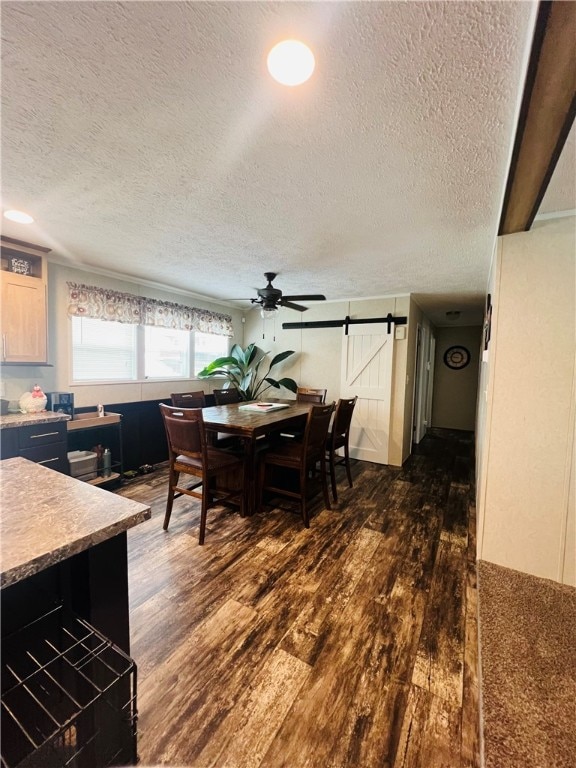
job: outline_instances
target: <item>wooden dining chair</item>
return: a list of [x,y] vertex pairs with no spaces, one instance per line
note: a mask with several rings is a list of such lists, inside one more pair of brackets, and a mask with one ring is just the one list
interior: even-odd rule
[[325,402],[327,391],[326,389],[322,389],[299,387],[297,387],[296,398],[298,402],[308,402],[316,404],[324,404]]
[[[319,475],[326,508],[330,509],[330,503],[327,480],[326,441],[330,422],[334,407],[334,403],[327,405],[314,405],[310,408],[302,441],[290,438],[279,440],[260,456],[259,487],[259,498],[261,506],[264,492],[268,491],[294,498],[299,499],[301,514],[305,527],[309,529],[309,517],[307,503],[308,483],[312,476],[316,477],[316,470],[319,464]],[[274,479],[272,469],[276,467],[291,470],[297,474],[297,490],[288,489],[279,485]]]
[[[338,465],[345,465],[350,488],[353,485],[350,467],[349,450],[349,437],[351,422],[357,399],[357,397],[346,399],[340,398],[336,406],[332,426],[329,432],[326,445],[327,450],[328,464],[334,501],[338,501],[335,473],[335,467]],[[343,448],[344,453],[344,457],[339,457],[336,451]]]
[[[201,500],[201,511],[199,541],[201,546],[204,542],[208,508],[220,503],[234,503],[243,515],[243,493],[244,459],[213,447],[208,443],[201,409],[176,408],[165,404],[159,404],[165,427],[169,451],[169,487],[163,529],[168,529],[174,499],[184,495],[192,496]],[[224,479],[231,474],[235,474],[242,479],[240,490],[216,489],[215,484],[216,479]],[[179,483],[179,478],[183,473],[200,479],[187,488]]]
[[204,391],[200,389],[200,391],[185,392],[179,393],[171,393],[171,400],[172,406],[179,408],[201,408],[206,406],[206,399]]
[[[296,398],[297,402],[304,402],[318,404],[324,404],[327,392],[327,389],[321,389],[297,387]],[[291,438],[302,439],[304,431],[296,429],[283,429],[280,436],[287,438]]]
[[240,393],[238,389],[234,387],[223,389],[214,389],[213,394],[216,405],[223,405],[233,403],[237,403],[241,401]]

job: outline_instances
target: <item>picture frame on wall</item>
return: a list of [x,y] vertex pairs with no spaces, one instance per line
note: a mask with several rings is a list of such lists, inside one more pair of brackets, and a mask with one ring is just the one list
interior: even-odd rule
[[484,322],[484,351],[488,350],[491,333],[491,325],[492,309],[491,294],[487,294],[485,311]]

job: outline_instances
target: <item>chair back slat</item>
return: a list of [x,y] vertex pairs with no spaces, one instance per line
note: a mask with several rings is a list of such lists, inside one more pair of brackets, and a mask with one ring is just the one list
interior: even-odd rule
[[201,408],[191,409],[181,408],[160,404],[160,409],[163,417],[169,449],[175,456],[180,454],[200,459],[205,455],[206,445],[206,438]]
[[185,392],[179,393],[172,393],[171,398],[172,406],[179,408],[201,408],[206,406],[206,399],[204,391],[200,390],[200,391]]
[[349,432],[354,409],[357,401],[357,395],[356,397],[347,399],[342,398],[337,402],[332,429],[332,434],[333,438],[346,438]]
[[216,389],[212,391],[214,396],[216,405],[223,405],[231,403],[236,403],[241,401],[240,392],[235,387],[231,387],[226,389]]
[[298,387],[297,389],[296,398],[298,402],[306,402],[318,404],[324,404],[325,402],[327,391],[326,389],[321,389]]
[[324,453],[325,449],[329,426],[335,403],[327,405],[315,405],[311,407],[308,417],[304,435],[303,448],[304,452],[309,459]]

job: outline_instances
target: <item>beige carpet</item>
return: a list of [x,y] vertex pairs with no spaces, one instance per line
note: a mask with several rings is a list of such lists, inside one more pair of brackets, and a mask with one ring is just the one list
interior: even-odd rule
[[482,710],[485,768],[576,768],[576,592],[573,588],[481,561],[478,565],[479,587]]

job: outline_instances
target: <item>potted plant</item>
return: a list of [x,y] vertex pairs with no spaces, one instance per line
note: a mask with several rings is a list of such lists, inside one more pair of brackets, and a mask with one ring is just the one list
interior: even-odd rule
[[292,392],[297,393],[297,381],[287,377],[277,380],[269,376],[271,369],[295,353],[291,350],[283,352],[274,356],[264,374],[260,374],[260,367],[268,354],[252,343],[244,349],[235,343],[231,350],[230,356],[218,358],[211,362],[198,374],[199,378],[210,378],[218,376],[225,376],[231,385],[238,389],[243,400],[255,400],[270,388],[280,389],[284,387]]

